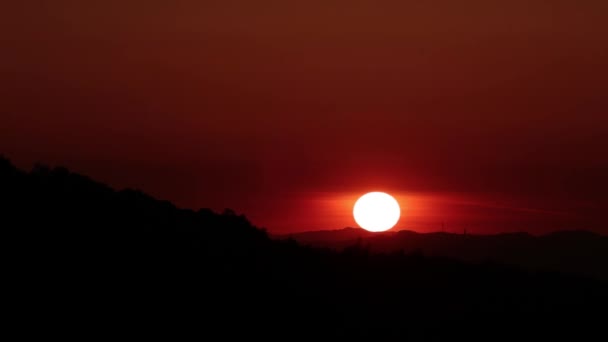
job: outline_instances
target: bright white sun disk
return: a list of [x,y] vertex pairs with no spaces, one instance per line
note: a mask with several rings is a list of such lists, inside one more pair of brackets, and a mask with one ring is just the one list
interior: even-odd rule
[[399,220],[400,216],[400,208],[398,202],[391,195],[381,192],[370,192],[359,198],[355,204],[353,210],[354,219],[360,227],[371,232],[380,232],[388,230],[395,226]]

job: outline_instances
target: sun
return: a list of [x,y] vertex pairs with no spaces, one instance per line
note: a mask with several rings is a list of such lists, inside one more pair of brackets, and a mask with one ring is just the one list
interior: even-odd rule
[[399,220],[401,211],[399,204],[393,196],[383,192],[370,192],[359,198],[355,204],[353,210],[354,219],[361,228],[371,232],[380,232],[389,230],[396,225]]

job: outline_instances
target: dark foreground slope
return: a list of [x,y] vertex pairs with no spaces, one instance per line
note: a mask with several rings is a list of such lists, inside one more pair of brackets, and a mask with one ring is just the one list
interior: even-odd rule
[[601,325],[608,302],[605,283],[598,280],[547,273],[524,272],[492,264],[471,265],[451,260],[398,253],[375,255],[357,247],[347,248],[340,253],[298,246],[294,241],[274,241],[244,218],[229,211],[219,215],[208,210],[195,211],[179,209],[167,202],[155,200],[138,191],[117,191],[63,169],[37,169],[29,173],[16,170],[7,160],[0,160],[0,202],[3,240],[8,262],[5,278],[10,325],[19,327],[20,336],[75,337],[83,339],[94,337],[127,338],[160,337],[176,339],[185,334],[201,339],[229,339],[235,336],[291,339],[301,337],[321,339],[330,337],[351,338],[413,337],[417,340],[427,337],[477,339],[481,340],[546,338],[554,335],[585,339],[596,333],[604,333]]
[[357,243],[377,253],[393,253],[401,250],[419,253],[427,256],[446,257],[468,262],[477,262],[492,261],[531,270],[549,270],[557,272],[582,275],[608,280],[608,237],[587,231],[562,231],[539,236],[534,236],[527,233],[508,233],[489,235],[456,234],[439,232],[435,233],[419,233],[404,230],[394,232],[372,233],[356,228],[347,228],[338,230],[314,231],[281,236],[275,238],[291,238],[304,245],[341,250]]

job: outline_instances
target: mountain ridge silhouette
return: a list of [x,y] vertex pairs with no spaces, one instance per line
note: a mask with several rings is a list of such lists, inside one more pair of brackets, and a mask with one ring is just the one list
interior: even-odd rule
[[[526,271],[495,263],[475,264],[405,252],[373,253],[364,245],[356,244],[339,251],[300,245],[294,239],[274,240],[264,231],[230,209],[218,214],[208,209],[193,210],[176,208],[171,202],[157,200],[138,190],[116,190],[63,168],[37,167],[30,172],[19,171],[8,160],[0,158],[0,219],[9,259],[7,290],[19,302],[8,307],[16,321],[49,334],[111,336],[128,332],[132,336],[176,337],[181,333],[202,336],[238,337],[243,331],[251,336],[271,338],[315,337],[360,338],[446,338],[458,336],[487,341],[487,332],[507,339],[521,336],[525,328],[534,328],[525,336],[592,336],[594,313],[607,307],[606,281],[599,279],[541,271]],[[479,326],[471,331],[469,322],[476,322]],[[511,324],[515,316],[519,323]]]
[[469,262],[479,262],[490,261],[537,270],[550,270],[599,277],[608,278],[608,237],[600,234],[584,230],[558,231],[536,236],[526,232],[509,232],[493,234],[458,234],[446,232],[436,232],[422,233],[409,230],[389,231],[381,233],[372,233],[359,228],[348,227],[343,229],[314,231],[274,236],[279,239],[291,238],[304,245],[337,250],[342,250],[356,243],[362,243],[368,246],[370,251],[378,253],[393,253],[401,250],[420,253],[430,256],[447,257]]

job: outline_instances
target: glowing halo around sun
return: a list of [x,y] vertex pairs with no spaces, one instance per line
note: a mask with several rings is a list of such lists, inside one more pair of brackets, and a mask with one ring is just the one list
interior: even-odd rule
[[371,232],[380,232],[389,230],[396,225],[399,220],[401,212],[398,202],[390,195],[383,192],[370,192],[359,198],[355,204],[353,210],[354,219],[361,228]]

